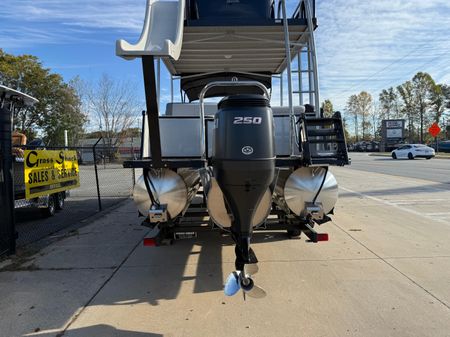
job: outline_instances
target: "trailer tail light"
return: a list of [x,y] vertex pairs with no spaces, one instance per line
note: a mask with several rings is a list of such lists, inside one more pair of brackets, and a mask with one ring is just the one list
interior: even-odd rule
[[328,233],[318,233],[317,236],[317,240],[318,242],[323,241],[327,241],[329,240],[329,236]]
[[153,238],[144,238],[143,241],[143,246],[149,247],[153,247],[157,246],[156,240]]

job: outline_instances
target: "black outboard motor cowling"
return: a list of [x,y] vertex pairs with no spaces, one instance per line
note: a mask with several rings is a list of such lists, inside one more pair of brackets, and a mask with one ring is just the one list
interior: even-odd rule
[[236,268],[241,271],[244,264],[256,263],[256,259],[250,250],[250,239],[253,231],[252,224],[252,218],[261,199],[274,179],[275,163],[273,116],[268,99],[260,95],[236,95],[224,98],[218,105],[218,111],[215,117],[216,126],[215,133],[215,154],[213,160],[214,175],[224,195],[227,204],[233,215],[231,230],[233,238],[236,242]]

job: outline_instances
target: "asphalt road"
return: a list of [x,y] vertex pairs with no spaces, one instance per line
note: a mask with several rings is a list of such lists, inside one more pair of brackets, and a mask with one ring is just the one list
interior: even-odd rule
[[450,190],[450,159],[430,159],[432,160],[420,159],[410,160],[406,159],[394,160],[389,157],[371,156],[366,153],[356,153],[352,152],[350,155],[352,162],[351,169],[369,172],[373,172],[392,175],[406,177],[421,179],[441,183],[445,187],[446,184]]

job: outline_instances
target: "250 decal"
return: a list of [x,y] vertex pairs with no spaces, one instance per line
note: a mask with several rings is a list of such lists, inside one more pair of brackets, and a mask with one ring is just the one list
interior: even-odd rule
[[251,125],[249,124],[258,125],[262,124],[262,118],[260,117],[234,117],[234,119],[233,124],[237,125],[242,124]]

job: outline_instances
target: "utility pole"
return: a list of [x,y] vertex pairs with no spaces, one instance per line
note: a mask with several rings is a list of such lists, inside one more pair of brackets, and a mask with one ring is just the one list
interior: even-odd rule
[[65,147],[67,150],[68,146],[68,131],[66,130],[64,130],[64,141]]

